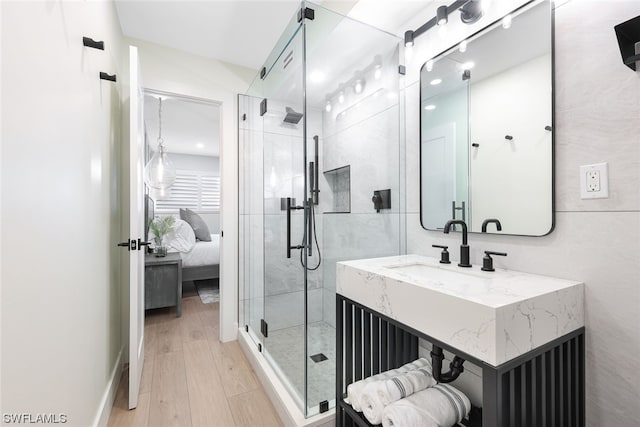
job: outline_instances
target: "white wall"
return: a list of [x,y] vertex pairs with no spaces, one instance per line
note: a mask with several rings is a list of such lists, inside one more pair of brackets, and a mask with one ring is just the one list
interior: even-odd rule
[[[556,18],[555,62],[556,106],[555,184],[556,194],[555,230],[546,237],[525,237],[474,234],[470,236],[471,261],[475,266],[481,263],[483,250],[507,251],[508,257],[494,260],[497,267],[584,281],[586,285],[586,390],[587,426],[637,426],[637,404],[640,400],[640,309],[638,242],[640,235],[640,145],[638,141],[640,130],[640,77],[622,64],[613,26],[640,14],[640,3],[634,1],[557,1]],[[489,16],[474,26],[465,27],[450,19],[449,38],[440,39],[434,32],[419,37],[408,67],[406,100],[408,217],[407,224],[408,252],[438,256],[430,244],[447,244],[453,248],[452,257],[458,259],[459,234],[446,235],[422,230],[419,220],[418,157],[419,131],[419,68],[426,60],[460,39],[460,31],[475,32],[486,22],[492,22]],[[581,200],[579,194],[579,165],[608,161],[610,169],[610,199]],[[434,15],[430,12],[417,20],[424,21]],[[497,8],[508,2],[492,2]]]
[[[99,422],[104,404],[106,417],[110,410],[109,386],[117,385],[123,338],[120,332],[119,250],[116,245],[120,238],[120,115],[121,105],[120,84],[98,80],[99,70],[122,77],[120,63],[121,35],[114,7],[111,2],[2,2],[2,155],[1,174],[2,297],[1,305],[2,327],[2,413],[65,413],[71,426],[87,426]],[[82,35],[105,41],[105,52],[82,47]]]
[[238,227],[237,164],[237,93],[244,93],[257,71],[239,66],[186,53],[139,40],[125,39],[126,43],[138,47],[141,62],[142,84],[146,88],[221,102],[221,169],[222,197],[221,228],[224,232],[224,236],[221,240],[221,337],[223,341],[235,340],[237,330],[237,282]]
[[220,157],[194,155],[175,153],[169,153],[168,156],[173,163],[176,169],[181,170],[206,171],[218,176],[220,172]]
[[[473,149],[470,161],[471,217],[471,231],[480,232],[482,222],[489,218],[498,218],[501,222],[503,234],[544,235],[552,228],[552,168],[552,134],[544,128],[552,124],[551,61],[550,55],[543,55],[471,85],[469,100],[470,116],[472,123],[470,140],[481,145],[478,149]],[[514,140],[508,141],[503,137],[508,134],[512,135]]]

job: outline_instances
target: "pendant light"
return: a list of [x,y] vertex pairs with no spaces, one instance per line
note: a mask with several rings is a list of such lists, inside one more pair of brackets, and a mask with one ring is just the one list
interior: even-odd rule
[[165,190],[168,190],[174,183],[176,176],[176,170],[169,158],[164,145],[162,137],[162,98],[159,98],[159,110],[158,114],[159,118],[158,127],[158,146],[154,154],[145,167],[145,183],[158,194],[165,194]]

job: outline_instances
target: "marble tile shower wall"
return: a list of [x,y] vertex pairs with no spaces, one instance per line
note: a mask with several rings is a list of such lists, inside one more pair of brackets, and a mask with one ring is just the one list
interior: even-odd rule
[[[287,103],[268,98],[267,114],[259,116],[259,98],[252,98],[244,108],[248,111],[245,129],[241,129],[241,141],[248,141],[242,148],[244,164],[241,176],[245,209],[240,212],[245,218],[245,231],[250,230],[250,235],[245,237],[240,254],[251,257],[241,261],[245,292],[244,301],[254,323],[259,324],[260,317],[266,319],[272,331],[304,324],[304,280],[298,251],[294,250],[290,259],[286,259],[286,213],[280,209],[280,198],[293,197],[300,206],[304,198],[304,177],[305,171],[303,147],[303,121],[297,124],[283,123],[287,106],[300,113],[303,109],[293,102]],[[314,322],[322,319],[322,270],[308,273],[309,321]],[[308,132],[308,157],[313,153],[313,135],[319,135],[320,112],[308,110],[307,126]],[[301,244],[304,228],[302,211],[292,213],[292,244]],[[316,217],[319,244],[322,245],[322,217]]]
[[[640,265],[638,259],[638,241],[640,237],[640,143],[640,76],[622,64],[613,26],[640,14],[640,3],[636,1],[572,1],[557,2],[555,22],[556,145],[555,150],[555,229],[549,236],[540,237],[500,236],[475,234],[470,236],[471,262],[476,265],[481,263],[483,250],[505,251],[509,256],[494,260],[497,267],[584,281],[587,338],[586,391],[587,425],[591,427],[614,426],[636,426],[638,422],[637,404],[640,400]],[[408,253],[438,256],[430,244],[446,244],[455,249],[459,244],[459,236],[426,231],[421,228],[419,218],[419,114],[419,82],[414,78],[408,81],[406,96],[408,217],[407,222]],[[609,161],[610,199],[581,200],[579,196],[579,165]],[[418,76],[419,67],[430,57],[415,58],[410,65],[414,76]],[[430,43],[428,33],[416,43]],[[453,258],[457,260],[457,251],[453,250]]]
[[[320,204],[323,215],[324,238],[323,259],[323,277],[324,281],[323,298],[324,321],[335,327],[335,289],[336,261],[394,255],[400,252],[400,167],[399,118],[397,70],[390,66],[385,71],[385,77],[379,82],[372,81],[360,100],[343,114],[339,111],[323,112],[324,143],[321,168],[325,171],[350,166],[350,213],[332,213],[332,197],[324,197]],[[391,210],[376,212],[371,200],[374,190],[391,189]],[[331,192],[327,177],[320,177],[326,192]],[[397,55],[397,50],[389,56]]]

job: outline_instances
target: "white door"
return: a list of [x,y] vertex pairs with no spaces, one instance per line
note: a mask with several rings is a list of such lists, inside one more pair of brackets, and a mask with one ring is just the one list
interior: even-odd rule
[[140,242],[145,240],[144,229],[143,163],[144,155],[143,93],[140,83],[140,72],[137,47],[130,46],[130,133],[129,137],[130,145],[130,199],[129,203],[130,225],[130,269],[129,279],[130,301],[129,333],[130,337],[129,346],[129,408],[134,409],[137,404],[144,359],[144,261],[145,247],[140,248]]

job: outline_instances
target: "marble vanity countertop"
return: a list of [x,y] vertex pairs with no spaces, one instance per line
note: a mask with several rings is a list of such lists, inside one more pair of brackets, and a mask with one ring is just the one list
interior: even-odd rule
[[340,262],[337,266],[337,293],[433,337],[492,365],[497,366],[579,328],[584,326],[584,284],[579,282],[501,269],[491,272],[480,271],[480,265],[462,269],[455,264],[440,264],[438,259],[416,255],[403,255],[390,257]]

